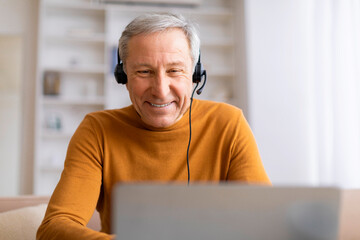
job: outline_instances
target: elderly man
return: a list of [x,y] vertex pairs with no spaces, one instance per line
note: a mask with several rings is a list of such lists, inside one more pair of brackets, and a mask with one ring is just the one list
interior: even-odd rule
[[[253,135],[240,109],[226,104],[207,101],[192,100],[193,86],[200,79],[194,80],[193,72],[199,62],[200,41],[193,25],[181,16],[170,14],[148,14],[135,19],[126,27],[119,41],[119,56],[124,61],[117,66],[118,81],[127,85],[132,105],[123,109],[109,110],[88,114],[78,128],[70,141],[62,175],[50,201],[44,220],[38,231],[38,239],[110,239],[110,204],[112,188],[116,182],[160,181],[166,182],[175,181],[181,182],[194,181],[240,181],[245,183],[270,184],[259,155]],[[96,207],[101,217],[101,232],[96,232],[85,227]],[[189,139],[191,129],[191,146]]]

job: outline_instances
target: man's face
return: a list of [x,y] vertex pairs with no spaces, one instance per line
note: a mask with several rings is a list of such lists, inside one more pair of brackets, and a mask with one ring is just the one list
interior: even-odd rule
[[170,126],[179,120],[187,110],[190,104],[190,99],[192,88],[192,63],[188,41],[182,30],[174,28],[164,32],[148,34],[149,35],[138,35],[131,38],[128,44],[128,55],[125,66],[128,79],[127,88],[129,92],[130,98],[136,110],[145,124],[158,128],[162,128]]

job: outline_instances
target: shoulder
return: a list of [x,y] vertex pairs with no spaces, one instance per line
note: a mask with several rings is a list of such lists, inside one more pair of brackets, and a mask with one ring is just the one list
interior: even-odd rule
[[251,134],[250,126],[245,118],[241,109],[235,106],[226,103],[216,102],[209,101],[197,100],[194,105],[194,111],[191,113],[194,117],[194,123],[196,123],[196,126],[202,129],[207,132],[210,132],[219,139],[223,136],[229,141],[230,146],[234,146],[234,142],[243,141],[248,138]]
[[243,113],[241,109],[235,106],[231,105],[227,103],[210,101],[206,100],[194,100],[194,113],[196,112],[197,115],[210,117],[212,118],[216,118],[232,120],[238,120],[243,117]]
[[134,111],[132,105],[127,107],[119,109],[114,109],[98,111],[89,113],[85,116],[84,120],[85,122],[89,122],[91,124],[100,125],[104,126],[110,124],[110,125],[115,124],[128,124],[132,122],[133,114]]

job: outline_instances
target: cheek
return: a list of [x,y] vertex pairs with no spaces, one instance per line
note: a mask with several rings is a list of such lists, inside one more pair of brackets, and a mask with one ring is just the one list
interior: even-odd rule
[[190,98],[193,90],[193,85],[192,80],[190,83],[186,85],[186,90],[184,92],[184,96],[185,94],[187,98]]
[[137,98],[141,97],[144,93],[146,88],[145,87],[143,84],[137,84],[133,82],[130,82],[127,84],[127,88],[131,97],[133,98]]
[[178,84],[177,85],[175,89],[176,89],[176,91],[177,95],[185,97],[190,97],[190,96],[192,92],[192,88],[193,84],[192,83],[192,79],[191,81],[187,79],[186,81],[183,81]]

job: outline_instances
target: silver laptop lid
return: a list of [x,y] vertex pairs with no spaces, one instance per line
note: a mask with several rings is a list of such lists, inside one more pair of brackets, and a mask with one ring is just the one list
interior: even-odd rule
[[338,229],[340,190],[335,188],[268,187],[252,186],[247,186],[236,184],[224,184],[214,185],[200,184],[191,186],[172,184],[161,185],[143,184],[132,184],[126,185],[120,184],[115,187],[113,197],[112,228],[118,239],[133,240],[182,240],[186,239],[209,240],[256,240],[263,239],[286,240],[328,240],[337,239]]

